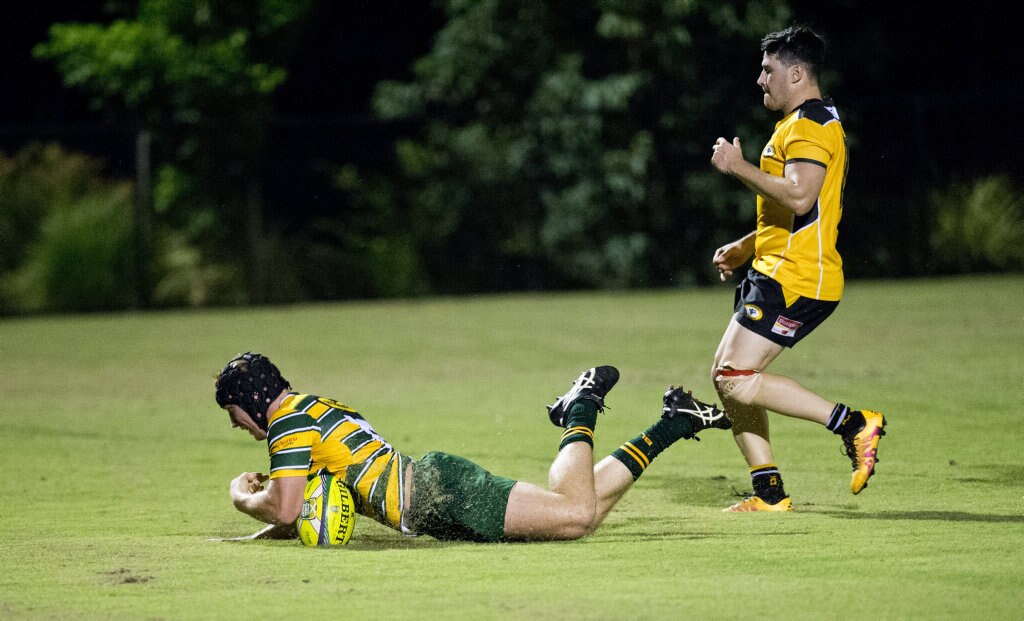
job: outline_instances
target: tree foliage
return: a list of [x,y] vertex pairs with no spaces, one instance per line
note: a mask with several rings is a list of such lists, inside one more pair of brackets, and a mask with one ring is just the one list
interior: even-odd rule
[[105,177],[103,162],[82,154],[69,152],[54,144],[31,143],[11,157],[0,154],[0,314],[47,311],[68,311],[124,309],[132,305],[131,218],[131,184],[123,180],[110,180]]
[[[292,44],[289,28],[306,14],[311,0],[262,0],[253,3],[236,0],[200,0],[192,3],[173,0],[139,0],[133,18],[116,19],[109,24],[53,24],[48,40],[35,47],[35,57],[54,63],[67,85],[89,91],[96,107],[119,119],[130,118],[153,135],[156,166],[155,207],[163,232],[214,262],[240,267],[249,273],[249,294],[257,290],[258,267],[268,262],[260,261],[258,172],[270,117],[270,95],[286,77],[282,62]],[[239,297],[228,282],[219,301],[227,301]],[[247,255],[251,260],[240,263],[237,255]]]
[[[338,178],[358,205],[347,227],[375,243],[413,248],[415,260],[402,263],[416,277],[406,279],[437,291],[576,286],[618,287],[700,282],[708,279],[711,249],[749,224],[753,206],[748,193],[710,172],[710,146],[718,135],[765,136],[770,126],[754,90],[762,34],[785,25],[790,16],[784,4],[763,0],[638,2],[601,0],[585,3],[543,3],[521,0],[439,1],[448,18],[429,54],[415,61],[413,81],[380,83],[374,98],[375,112],[384,119],[422,119],[421,131],[396,146],[398,173],[384,181],[349,169]],[[444,278],[452,265],[460,266],[458,281]],[[750,82],[735,79],[736,67],[750,72]],[[749,128],[736,122],[759,121]]]

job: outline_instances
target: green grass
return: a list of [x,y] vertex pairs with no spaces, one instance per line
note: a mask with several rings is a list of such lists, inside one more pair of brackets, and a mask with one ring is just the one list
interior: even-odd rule
[[887,412],[890,422],[876,476],[861,496],[849,494],[849,465],[835,437],[812,424],[773,416],[775,453],[798,511],[787,515],[727,515],[718,511],[749,486],[745,465],[728,434],[705,433],[704,442],[679,442],[655,462],[595,536],[577,542],[481,545],[408,538],[361,519],[349,547],[308,550],[293,542],[213,543],[207,537],[246,534],[259,525],[231,508],[226,485],[238,472],[266,468],[265,447],[234,429],[212,401],[212,374],[234,353],[252,348],[273,357],[296,388],[320,392],[356,407],[399,449],[416,457],[434,449],[463,455],[500,474],[543,483],[559,440],[543,409],[587,365],[615,364],[623,375],[598,426],[597,453],[604,456],[656,418],[665,385],[682,382],[706,399],[714,399],[708,368],[728,315],[732,292],[726,287],[707,290],[510,296],[209,311],[10,319],[0,322],[0,618],[544,618],[937,618],[1018,619],[1024,616],[1024,419],[1021,415],[1024,341],[1024,277],[1016,275],[898,282],[853,282],[838,312],[816,334],[773,366],[830,398]]

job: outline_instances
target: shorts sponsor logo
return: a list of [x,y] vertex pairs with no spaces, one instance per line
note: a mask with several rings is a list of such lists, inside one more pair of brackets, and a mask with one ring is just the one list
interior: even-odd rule
[[779,316],[776,321],[771,331],[774,333],[787,337],[795,337],[798,327],[802,326],[802,322],[800,322]]
[[765,147],[763,154],[764,156],[769,158],[773,157],[775,153],[773,147],[773,145],[769,144]]
[[757,306],[752,304],[744,304],[744,311],[748,318],[757,321],[763,318],[763,313],[761,309]]

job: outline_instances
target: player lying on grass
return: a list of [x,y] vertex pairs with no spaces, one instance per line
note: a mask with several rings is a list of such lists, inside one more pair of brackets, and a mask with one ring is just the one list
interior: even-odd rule
[[416,460],[392,448],[358,412],[334,400],[293,391],[274,364],[258,353],[244,353],[231,360],[216,377],[216,402],[228,412],[232,425],[248,431],[257,441],[267,440],[270,459],[269,476],[253,472],[242,473],[229,484],[234,507],[269,526],[248,538],[282,538],[295,536],[294,524],[300,513],[307,477],[323,468],[348,483],[359,513],[409,535],[429,535],[437,539],[475,541],[576,539],[592,533],[657,455],[681,438],[690,439],[706,428],[729,429],[731,423],[717,407],[698,401],[681,388],[672,387],[664,394],[661,418],[594,466],[593,437],[598,413],[604,410],[604,398],[620,378],[616,368],[602,365],[583,372],[568,391],[548,408],[551,422],[563,430],[557,455],[549,470],[549,489],[494,475],[462,457],[433,451]]

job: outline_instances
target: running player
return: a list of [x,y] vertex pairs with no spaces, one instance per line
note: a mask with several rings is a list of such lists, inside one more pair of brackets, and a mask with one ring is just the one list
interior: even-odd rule
[[809,334],[836,309],[844,289],[842,261],[836,247],[847,168],[847,140],[837,111],[831,100],[822,98],[817,76],[825,54],[824,39],[807,27],[793,27],[763,37],[761,72],[756,84],[762,89],[765,108],[784,115],[761,153],[759,168],[743,159],[739,137],[731,142],[720,136],[713,147],[712,164],[719,172],[735,177],[757,195],[757,227],[752,233],[717,250],[712,260],[724,281],[753,256],[750,270],[737,289],[733,315],[714,357],[712,377],[733,426],[733,435],[750,468],[754,493],[725,511],[792,511],[770,444],[766,410],[817,422],[841,437],[853,467],[851,492],[860,493],[874,471],[879,440],[884,433],[884,415],[868,410],[855,410],[819,396],[787,377],[766,373],[765,368],[787,347],[792,347]]

